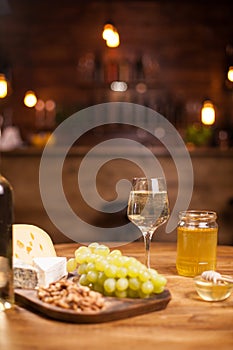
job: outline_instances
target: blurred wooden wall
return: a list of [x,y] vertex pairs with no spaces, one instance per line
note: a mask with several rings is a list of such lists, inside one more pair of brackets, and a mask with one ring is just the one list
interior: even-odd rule
[[[9,11],[0,11],[0,67],[7,69],[11,86],[11,94],[5,99],[0,101],[0,112],[10,118],[26,132],[35,128],[35,112],[23,106],[23,97],[26,90],[33,89],[39,98],[45,101],[52,98],[56,103],[58,113],[61,119],[69,116],[72,112],[89,105],[110,101],[127,101],[147,105],[158,110],[179,127],[198,120],[202,101],[208,96],[216,106],[218,126],[223,127],[233,124],[232,99],[232,86],[226,83],[226,71],[229,58],[225,51],[231,52],[233,37],[233,2],[226,0],[220,2],[210,1],[155,0],[135,1],[59,0],[55,1],[35,0],[8,0]],[[117,62],[121,65],[127,63],[130,73],[129,90],[125,93],[114,93],[109,91],[109,86],[102,74],[110,62]],[[121,44],[117,49],[107,48],[101,37],[103,24],[109,19],[114,22],[120,34]],[[80,62],[89,57],[94,58],[94,72],[90,75],[80,74]],[[147,84],[147,92],[142,94],[136,91],[136,84],[143,81]],[[147,72],[140,76],[142,61]]]

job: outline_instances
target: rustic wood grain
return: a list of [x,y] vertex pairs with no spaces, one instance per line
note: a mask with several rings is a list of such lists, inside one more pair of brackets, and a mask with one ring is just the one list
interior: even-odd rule
[[[127,319],[100,324],[71,324],[48,319],[27,310],[18,306],[6,313],[0,313],[0,348],[10,350],[32,350],[37,349],[50,350],[78,348],[79,350],[94,349],[100,350],[108,348],[114,350],[143,349],[150,350],[154,349],[171,350],[192,350],[210,348],[214,350],[231,350],[233,346],[233,294],[227,300],[220,302],[203,302],[195,292],[193,279],[178,276],[175,269],[176,249],[175,243],[154,243],[152,247],[152,266],[167,277],[167,287],[171,292],[172,298],[166,309]],[[233,275],[233,246],[218,246],[218,257],[217,270],[221,273]],[[120,248],[124,254],[134,256],[143,262],[144,258],[144,245],[140,242],[122,245]],[[64,244],[56,246],[57,255],[71,257],[79,244]]]

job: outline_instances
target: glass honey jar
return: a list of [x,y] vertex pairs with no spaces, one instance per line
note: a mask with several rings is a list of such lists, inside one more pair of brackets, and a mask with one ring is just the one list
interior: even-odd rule
[[217,245],[218,227],[216,220],[217,216],[215,212],[211,211],[197,210],[190,210],[186,211],[179,212],[179,221],[177,229],[177,252],[176,267],[179,275],[193,277],[200,274],[204,271],[209,270],[215,270],[216,266],[216,257]]

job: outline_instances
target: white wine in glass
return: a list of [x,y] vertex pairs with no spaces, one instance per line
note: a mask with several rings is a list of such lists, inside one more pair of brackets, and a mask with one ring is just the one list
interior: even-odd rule
[[157,227],[166,222],[169,216],[169,206],[166,185],[164,178],[134,178],[132,182],[132,186],[129,198],[127,212],[128,217],[131,222],[138,226],[142,233],[144,239],[146,252],[146,260],[145,262],[148,268],[150,267],[150,246],[152,237]]

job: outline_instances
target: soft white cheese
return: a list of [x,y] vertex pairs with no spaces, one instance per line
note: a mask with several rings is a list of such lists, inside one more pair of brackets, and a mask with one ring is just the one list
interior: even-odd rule
[[46,287],[51,283],[56,281],[67,275],[66,262],[67,261],[65,257],[37,257],[33,259],[33,266],[38,270],[39,274],[39,280],[38,282],[39,286],[43,286]]

